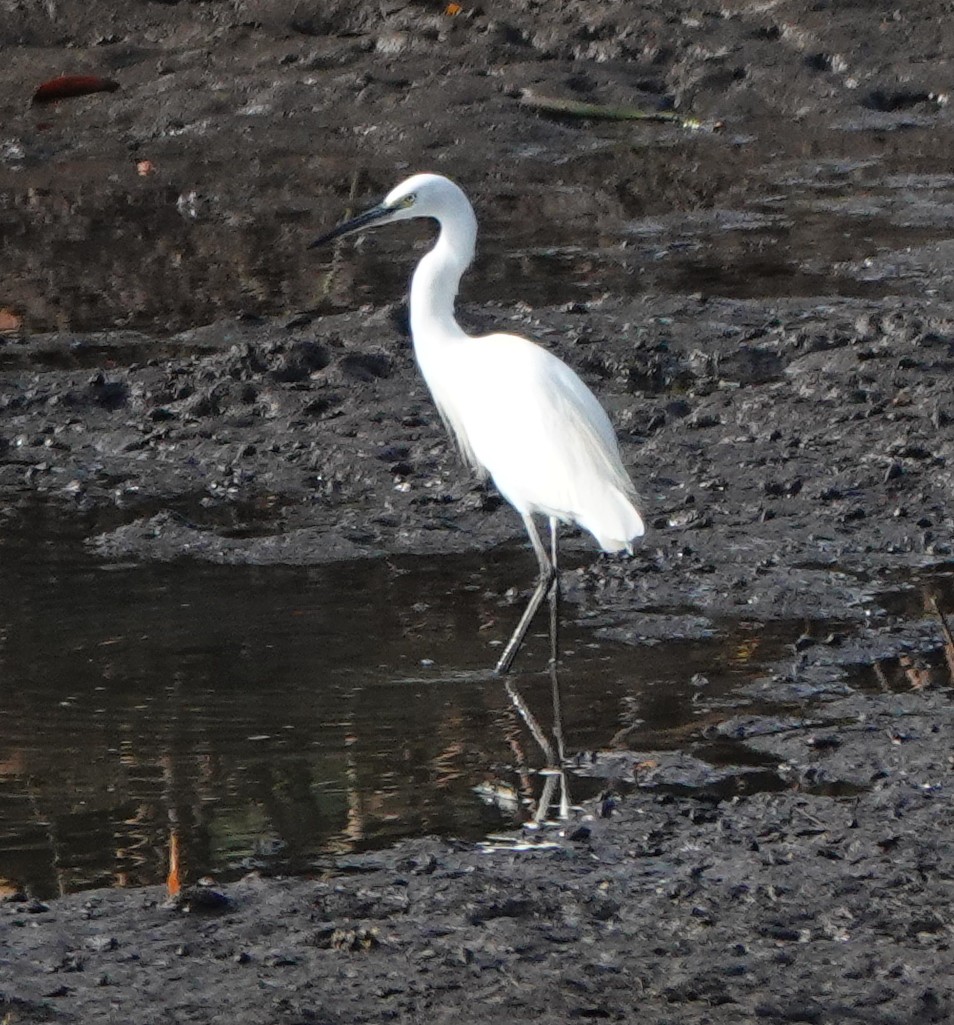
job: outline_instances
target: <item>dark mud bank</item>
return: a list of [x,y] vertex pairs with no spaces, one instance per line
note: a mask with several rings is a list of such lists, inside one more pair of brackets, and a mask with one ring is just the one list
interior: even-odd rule
[[565,1020],[584,1018],[686,1022],[946,1022],[954,1012],[950,931],[944,910],[954,897],[951,846],[937,840],[953,828],[950,794],[950,696],[921,694],[842,699],[825,707],[823,722],[791,721],[783,732],[760,742],[804,780],[831,762],[850,767],[859,785],[854,797],[837,801],[801,788],[718,803],[644,790],[623,799],[605,800],[534,850],[460,848],[430,840],[406,842],[389,852],[344,860],[337,876],[323,881],[249,879],[214,894],[191,893],[172,906],[156,888],[136,893],[105,891],[76,895],[50,904],[16,898],[3,903],[3,1009],[9,1021],[191,1021],[308,1022]]
[[[566,580],[569,597],[595,591],[607,615],[691,606],[706,614],[814,618],[860,617],[892,576],[943,564],[952,560],[954,467],[954,327],[945,303],[828,301],[821,305],[786,300],[609,299],[506,317],[509,325],[539,338],[580,369],[612,412],[652,529],[632,561],[596,559]],[[2,345],[0,486],[9,497],[6,516],[41,495],[89,524],[89,543],[108,558],[171,559],[186,556],[222,562],[309,563],[400,553],[435,554],[489,547],[520,537],[519,520],[492,490],[463,471],[420,381],[398,319],[387,310],[263,323],[223,323],[172,337],[161,357],[137,360],[139,340],[122,336],[42,336]],[[481,326],[503,316],[496,309],[467,310]],[[626,624],[638,636],[638,616]]]

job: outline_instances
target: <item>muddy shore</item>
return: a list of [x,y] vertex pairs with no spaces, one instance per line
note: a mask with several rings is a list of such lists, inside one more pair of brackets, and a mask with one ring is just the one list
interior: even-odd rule
[[[587,1018],[664,1023],[952,1021],[952,659],[938,612],[954,611],[954,186],[950,89],[954,30],[947,5],[837,7],[805,3],[695,5],[487,4],[452,14],[443,4],[153,3],[134,7],[96,0],[80,9],[57,2],[0,13],[0,529],[18,529],[41,507],[83,524],[85,546],[106,560],[303,565],[520,547],[521,523],[491,488],[464,473],[414,368],[401,293],[429,230],[407,226],[316,256],[308,241],[416,169],[451,173],[472,195],[481,225],[480,255],[462,290],[460,319],[477,333],[499,324],[542,341],[581,373],[610,411],[652,530],[631,561],[592,557],[588,539],[570,536],[565,611],[601,637],[646,649],[662,637],[701,638],[730,617],[833,624],[803,638],[729,709],[700,690],[700,737],[739,742],[785,786],[720,789],[714,768],[682,753],[629,750],[625,736],[574,757],[568,772],[606,778],[606,795],[575,810],[569,822],[482,847],[439,837],[341,859],[323,879],[250,878],[168,900],[160,888],[82,892],[48,902],[16,888],[0,904],[0,1011],[5,1022],[145,1022],[563,1021]],[[554,117],[532,105],[539,96],[678,113],[702,126]],[[40,83],[63,73],[106,75],[120,88],[46,105],[29,102]],[[486,638],[488,666],[512,614],[505,610]],[[533,559],[514,555],[514,586],[527,586]]]
[[343,875],[320,882],[249,879],[227,890],[228,902],[165,907],[163,891],[99,891],[55,901],[4,905],[5,959],[16,950],[16,976],[5,983],[5,1011],[12,1021],[195,1021],[306,1022],[572,1020],[587,1018],[665,1022],[946,1022],[954,1011],[948,914],[954,876],[950,847],[936,840],[954,828],[949,792],[950,697],[919,694],[844,700],[825,707],[823,722],[796,724],[763,744],[802,768],[836,758],[858,777],[858,793],[848,801],[796,791],[717,803],[644,792],[605,817],[584,817],[535,853],[462,849],[437,841],[420,841],[342,864]]

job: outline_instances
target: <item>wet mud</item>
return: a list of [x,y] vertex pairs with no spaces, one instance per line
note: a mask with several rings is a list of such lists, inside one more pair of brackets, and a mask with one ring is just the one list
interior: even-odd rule
[[[407,225],[318,255],[306,243],[414,170],[448,172],[472,195],[481,225],[478,259],[461,291],[460,319],[476,333],[500,325],[540,340],[580,372],[611,412],[651,529],[632,560],[596,557],[587,538],[569,536],[564,608],[578,645],[621,645],[648,661],[660,645],[698,645],[741,622],[784,629],[786,638],[731,695],[687,658],[690,716],[670,734],[647,732],[638,695],[620,703],[613,729],[569,750],[564,780],[593,788],[567,821],[475,842],[416,838],[379,852],[337,855],[306,878],[251,877],[187,890],[171,902],[160,887],[88,891],[48,900],[13,880],[0,907],[0,1011],[7,1022],[570,1020],[580,1017],[660,1022],[945,1022],[954,1017],[950,944],[952,645],[943,617],[954,609],[954,331],[951,14],[945,5],[836,7],[815,4],[505,5],[244,3],[119,5],[97,0],[79,10],[62,3],[22,6],[0,16],[0,524],[6,537],[25,537],[40,517],[70,521],[85,556],[116,566],[323,567],[369,580],[392,559],[494,556],[465,656],[441,647],[447,671],[491,665],[532,569],[518,519],[492,489],[463,472],[414,367],[401,294],[430,231]],[[539,96],[675,113],[701,126],[553,116],[525,102]],[[120,88],[41,105],[29,102],[44,81],[65,74],[102,75]],[[8,602],[0,652],[10,670],[18,621]],[[542,646],[529,653],[517,683],[543,668]]]

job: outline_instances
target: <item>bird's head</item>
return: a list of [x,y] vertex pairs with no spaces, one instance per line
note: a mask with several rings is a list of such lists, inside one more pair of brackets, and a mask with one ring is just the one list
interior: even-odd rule
[[472,209],[464,193],[455,183],[440,175],[424,173],[412,176],[391,190],[381,203],[349,220],[312,242],[309,248],[319,246],[336,238],[356,233],[367,228],[414,218],[431,218],[442,222],[460,212],[466,211],[468,217],[473,218]]

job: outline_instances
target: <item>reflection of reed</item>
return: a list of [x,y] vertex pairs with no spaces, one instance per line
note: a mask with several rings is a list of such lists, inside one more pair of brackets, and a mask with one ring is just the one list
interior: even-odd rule
[[[34,823],[17,819],[17,837],[34,833],[30,860],[12,850],[4,853],[1,874],[26,879],[48,894],[99,885],[136,885],[177,878],[186,887],[208,871],[241,870],[243,862],[307,867],[326,852],[356,850],[393,835],[447,830],[447,822],[478,817],[460,799],[468,785],[467,762],[485,751],[466,734],[475,731],[475,716],[490,719],[496,685],[450,687],[435,704],[433,688],[388,690],[381,707],[382,672],[375,654],[338,666],[358,636],[363,643],[371,629],[384,631],[386,646],[403,637],[402,616],[428,618],[409,610],[408,592],[419,594],[420,582],[405,572],[386,577],[380,608],[359,614],[341,630],[342,582],[325,572],[311,571],[304,604],[298,595],[302,574],[272,570],[240,572],[242,587],[234,587],[235,572],[193,567],[104,570],[82,569],[83,603],[51,602],[73,579],[56,567],[56,584],[24,589],[15,603],[0,595],[5,638],[1,657],[13,667],[15,683],[0,705],[14,747],[0,799],[17,798],[25,780],[36,780]],[[435,622],[445,651],[454,649],[465,623],[470,634],[478,591],[467,591],[468,601],[448,603],[450,615]],[[381,565],[363,574],[350,566],[345,585],[366,609],[369,577],[380,580]],[[54,617],[63,643],[50,652],[46,632]],[[262,626],[261,608],[276,607],[273,619]],[[280,604],[286,594],[296,594],[292,608]],[[323,595],[336,596],[332,611]],[[268,587],[265,602],[255,588]]]
[[334,853],[343,853],[358,846],[365,837],[366,812],[364,794],[360,785],[359,767],[355,756],[354,743],[357,738],[351,735],[351,743],[348,744],[344,775],[347,799],[347,812],[345,825],[339,836],[329,843],[329,849]]
[[69,892],[68,877],[61,864],[59,839],[55,816],[47,816],[42,813],[40,807],[41,797],[38,791],[34,786],[32,778],[28,776],[25,781],[35,824],[42,829],[46,836],[47,844],[50,855],[50,861],[56,884],[56,895],[62,896]]
[[167,892],[171,898],[178,895],[182,889],[183,875],[180,864],[180,835],[177,829],[173,827],[169,833],[169,850],[168,871],[166,881]]

